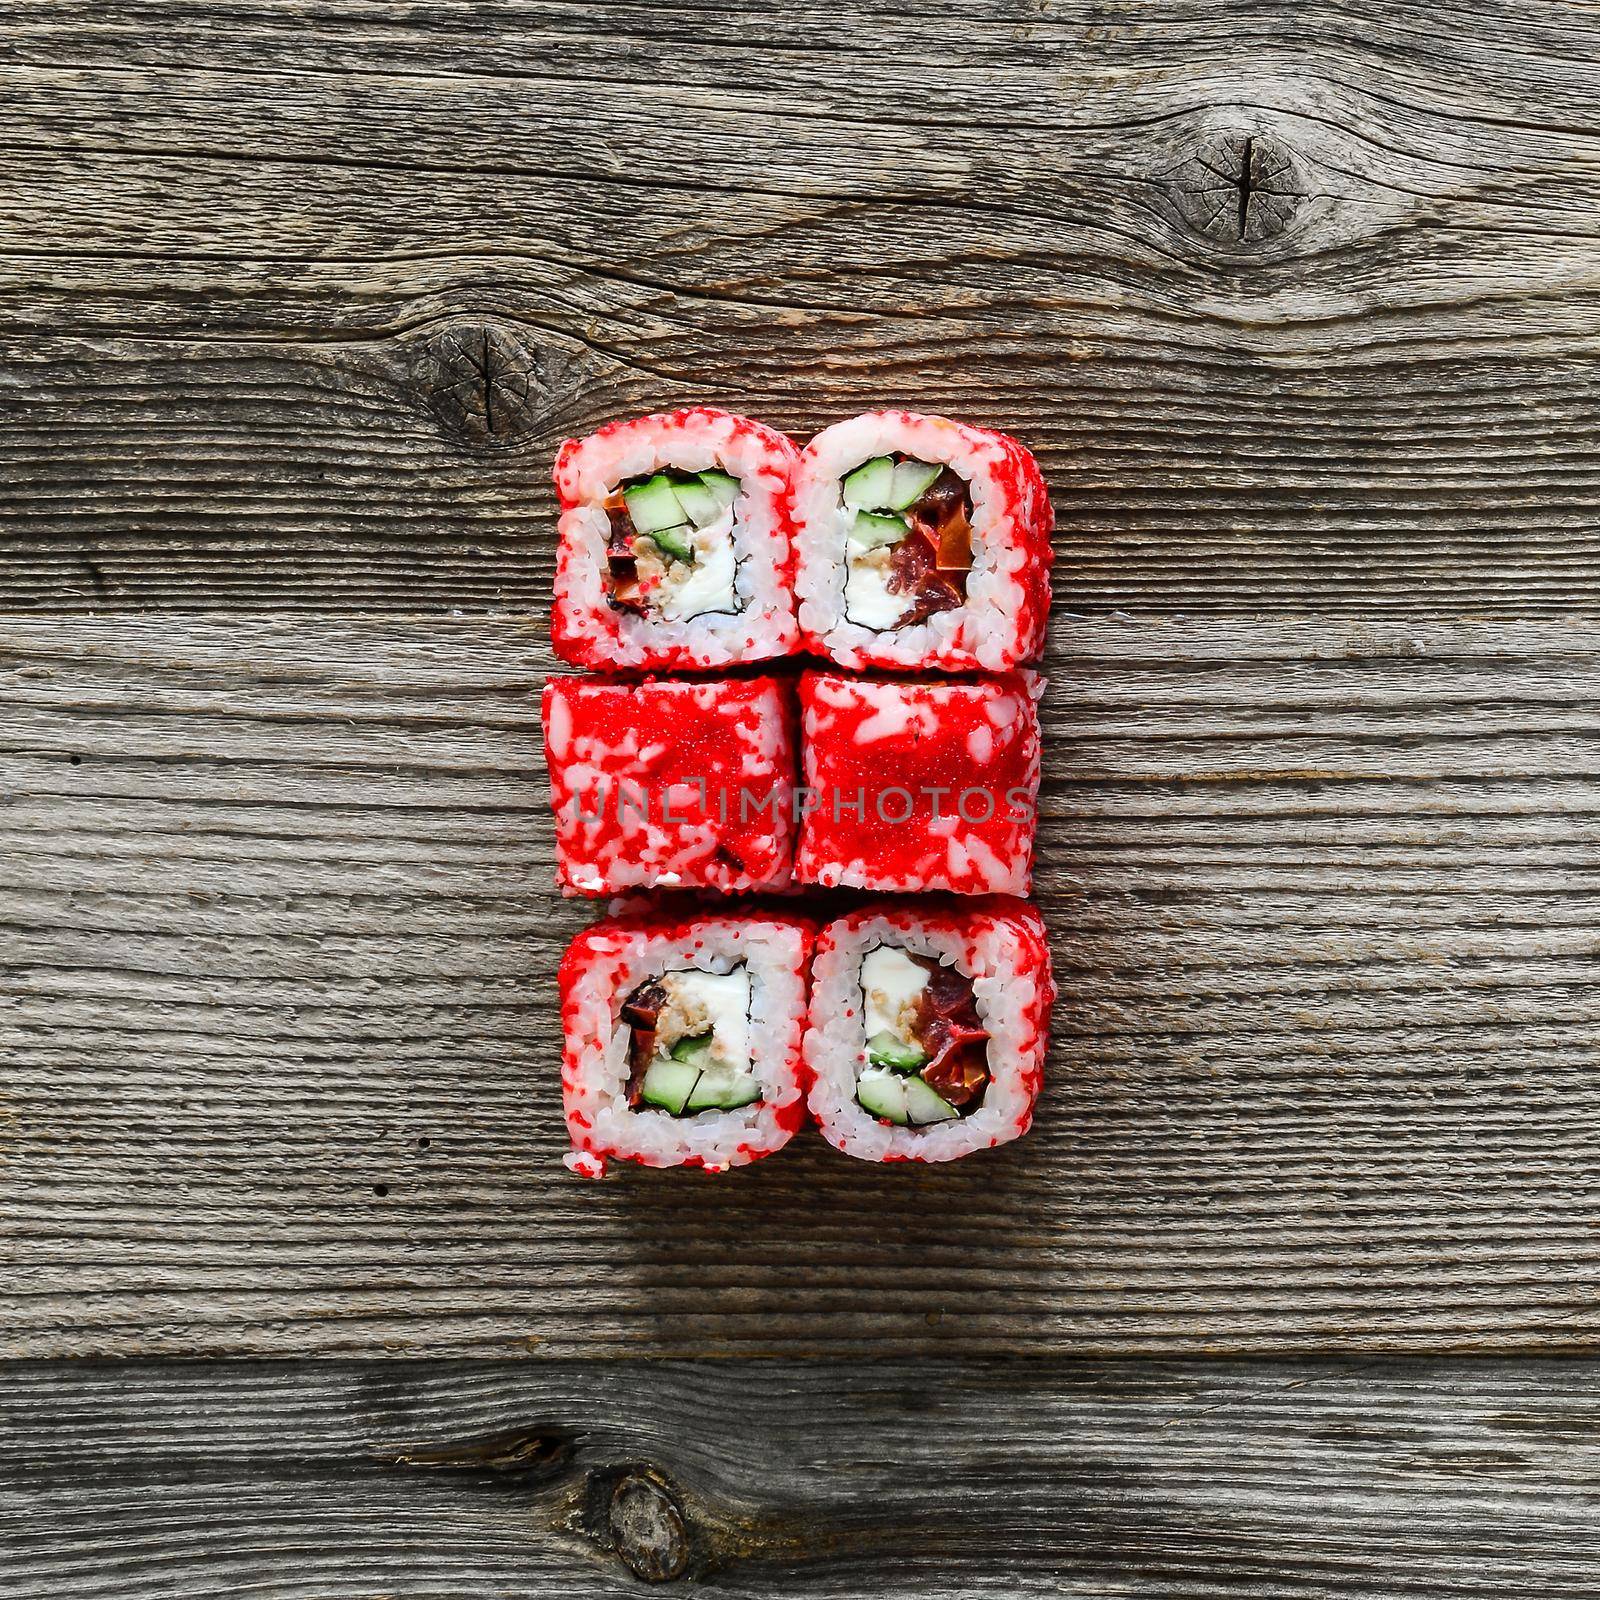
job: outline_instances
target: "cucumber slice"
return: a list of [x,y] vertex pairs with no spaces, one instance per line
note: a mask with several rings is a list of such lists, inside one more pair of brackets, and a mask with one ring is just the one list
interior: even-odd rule
[[910,1126],[920,1127],[959,1117],[960,1113],[921,1078],[913,1076],[903,1079],[906,1115]]
[[716,521],[725,511],[724,501],[714,492],[697,479],[675,485],[674,493],[684,512],[696,527],[704,527]]
[[637,531],[653,535],[657,530],[675,528],[685,522],[685,512],[677,497],[671,482],[664,474],[658,473],[641,484],[624,488],[623,495],[628,513]]
[[659,1059],[650,1064],[640,1087],[640,1099],[645,1103],[662,1109],[673,1115],[680,1115],[703,1074],[700,1067],[691,1063]]
[[895,516],[888,516],[857,509],[849,534],[850,541],[864,550],[897,543],[906,536],[908,529],[904,521]]
[[681,1038],[670,1047],[669,1054],[673,1061],[693,1064],[703,1068],[709,1065],[709,1059],[713,1035],[709,1034]]
[[687,1109],[691,1112],[707,1109],[733,1110],[752,1103],[760,1098],[760,1087],[757,1079],[752,1075],[725,1069],[714,1069],[703,1073],[687,1100]]
[[921,1066],[928,1060],[927,1053],[915,1044],[904,1043],[892,1033],[885,1031],[873,1035],[867,1042],[870,1063],[877,1066],[885,1066],[904,1071],[912,1071]]
[[869,460],[841,479],[841,490],[844,503],[849,506],[876,509],[887,506],[894,485],[895,465],[891,457],[885,456]]
[[892,488],[883,504],[896,511],[908,508],[933,484],[942,470],[941,466],[908,459],[895,465]]
[[666,554],[673,558],[692,563],[695,559],[695,549],[689,541],[689,530],[687,526],[658,529],[648,535]]
[[861,1107],[870,1114],[900,1126],[907,1125],[909,1119],[907,1109],[907,1085],[914,1080],[905,1079],[888,1070],[870,1067],[860,1074],[857,1083],[856,1098]]
[[731,506],[738,498],[741,491],[741,481],[737,478],[717,470],[708,470],[699,474],[700,482],[712,493],[716,496],[723,506]]

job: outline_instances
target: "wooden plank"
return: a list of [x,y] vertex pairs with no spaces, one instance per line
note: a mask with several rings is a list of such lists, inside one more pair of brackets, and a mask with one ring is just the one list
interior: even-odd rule
[[80,1600],[232,1594],[338,1597],[637,1592],[636,1572],[740,1596],[1038,1596],[1394,1600],[1399,1596],[1588,1600],[1600,1582],[1593,1528],[1600,1511],[1592,1365],[1559,1363],[1097,1367],[945,1361],[909,1366],[344,1365],[12,1367],[0,1392],[0,1593]]
[[166,616],[19,620],[0,625],[0,943],[9,978],[0,1009],[0,1195],[8,1269],[0,1280],[0,1352],[14,1356],[317,1352],[925,1355],[931,1351],[1092,1353],[1570,1347],[1595,1341],[1600,1099],[1593,1070],[1600,824],[1599,654],[1587,623],[1146,623],[1060,618],[1054,643],[1040,885],[1063,988],[1049,1088],[1035,1135],[991,1158],[913,1174],[851,1163],[808,1135],[780,1157],[723,1180],[637,1171],[597,1187],[562,1171],[553,966],[588,908],[555,903],[533,691],[547,660],[535,631],[495,620],[222,621]]
[[1062,603],[1085,613],[1543,614],[1600,604],[1597,337],[1595,18],[1588,6],[1510,0],[1473,9],[1469,27],[1400,0],[1345,11],[1323,5],[969,2],[937,15],[803,0],[759,11],[530,0],[487,17],[441,0],[395,8],[36,0],[11,6],[0,50],[0,281],[7,343],[0,362],[0,602],[9,609],[541,609],[550,572],[548,464],[555,441],[612,415],[695,397],[748,409],[800,434],[873,403],[905,402],[1011,428],[1037,448],[1058,493]]

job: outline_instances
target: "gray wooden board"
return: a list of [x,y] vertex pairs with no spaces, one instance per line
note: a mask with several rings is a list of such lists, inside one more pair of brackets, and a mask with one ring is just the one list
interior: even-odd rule
[[[0,1591],[8,1595],[611,1593],[660,1563],[741,1594],[1593,1595],[1596,1582],[1592,1369],[1561,1364],[1012,1366],[983,1357],[1591,1348],[1600,1329],[1597,656],[1600,396],[1600,27],[1581,3],[965,0],[920,13],[867,0],[723,4],[12,0],[0,46],[0,1356],[517,1354],[514,1367],[8,1365],[0,1386]],[[1039,451],[1060,515],[1040,885],[1064,990],[1041,1125],[1024,1145],[944,1171],[886,1173],[831,1156],[814,1139],[727,1181],[635,1172],[589,1188],[563,1174],[550,1003],[555,958],[590,908],[555,901],[532,696],[546,656],[552,446],[608,417],[685,398],[742,407],[799,435],[873,403],[909,403],[1011,428]],[[570,1361],[566,1357],[804,1355],[803,1366]]]
[[1590,1599],[1600,1587],[1600,1447],[1592,1365],[1563,1363],[1060,1365],[942,1360],[912,1365],[574,1363],[24,1366],[9,1369],[0,1405],[0,1595],[105,1600],[233,1595],[414,1600],[506,1595],[639,1593],[635,1569],[736,1596],[1036,1596],[1389,1600]]
[[0,602],[9,608],[522,609],[539,615],[547,599],[552,446],[610,416],[693,397],[745,408],[799,434],[875,403],[906,402],[1012,428],[1038,450],[1057,492],[1063,600],[1083,611],[1518,616],[1600,604],[1600,371],[1599,25],[1591,6],[1516,0],[1481,5],[983,0],[917,11],[861,0],[691,6],[527,0],[503,6],[242,0],[11,0],[0,40],[0,513]]
[[564,943],[593,909],[555,900],[534,691],[549,659],[535,630],[489,619],[58,618],[0,622],[0,934],[8,977],[0,1018],[6,1072],[0,1104],[0,1350],[13,1355],[351,1352],[875,1356],[952,1352],[1371,1351],[1590,1345],[1600,1332],[1600,1081],[1594,1072],[1600,869],[1600,656],[1587,623],[1121,622],[1060,616],[1054,625],[1039,885],[1063,991],[1041,1124],[1024,1143],[941,1170],[881,1169],[840,1157],[808,1134],[776,1158],[726,1178],[630,1170],[591,1186],[563,1170],[553,973]]

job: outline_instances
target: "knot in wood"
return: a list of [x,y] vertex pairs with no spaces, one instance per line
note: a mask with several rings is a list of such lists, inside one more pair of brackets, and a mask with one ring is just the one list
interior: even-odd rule
[[538,433],[554,407],[565,378],[566,358],[561,353],[537,344],[515,325],[476,320],[451,323],[428,334],[417,347],[412,364],[413,383],[445,430],[474,445],[510,445]]
[[641,1470],[630,1470],[619,1477],[612,1488],[607,1515],[607,1530],[614,1549],[635,1575],[647,1582],[668,1582],[681,1576],[688,1566],[689,1540],[683,1511],[672,1489],[655,1475]]
[[1287,232],[1309,196],[1299,163],[1287,144],[1268,132],[1225,132],[1206,138],[1172,175],[1173,202],[1185,223],[1196,232],[1223,243],[1248,246],[1265,243]]

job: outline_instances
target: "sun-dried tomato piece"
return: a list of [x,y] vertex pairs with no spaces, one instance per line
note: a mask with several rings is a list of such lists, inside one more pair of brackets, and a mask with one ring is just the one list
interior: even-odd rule
[[965,602],[965,574],[939,571],[937,536],[925,523],[913,522],[909,533],[892,549],[887,587],[890,593],[906,596],[909,606],[899,625],[910,626],[936,613],[959,608]]
[[990,1079],[985,1046],[979,1042],[954,1047],[922,1069],[921,1077],[948,1102],[959,1109],[980,1099]]
[[952,967],[919,955],[913,958],[929,975],[920,1000],[913,1034],[929,1059],[919,1075],[951,1104],[959,1108],[980,1100],[990,1079],[987,1061],[988,1034],[979,1015],[971,979]]
[[632,557],[636,532],[623,495],[620,490],[610,495],[602,504],[609,521],[608,556]]
[[939,526],[936,566],[942,572],[960,572],[964,574],[972,567],[973,554],[971,522],[964,508],[958,505],[944,519]]
[[664,985],[658,979],[650,979],[639,985],[628,995],[620,1009],[621,1019],[632,1027],[653,1030],[658,1026],[660,1010],[667,1004],[669,997]]
[[638,577],[634,543],[636,532],[622,493],[617,490],[603,504],[609,520],[609,531],[607,547],[608,583],[607,601],[616,609],[645,614],[647,607]]
[[630,560],[625,566],[614,558],[610,563],[611,585],[608,601],[614,608],[644,614],[647,610],[642,587],[638,578],[636,566]]
[[632,1030],[630,1042],[630,1076],[627,1099],[630,1106],[637,1105],[644,1076],[655,1054],[656,1034],[661,1010],[666,1004],[669,997],[663,985],[657,979],[649,979],[635,988],[627,997],[620,1009],[620,1017]]

